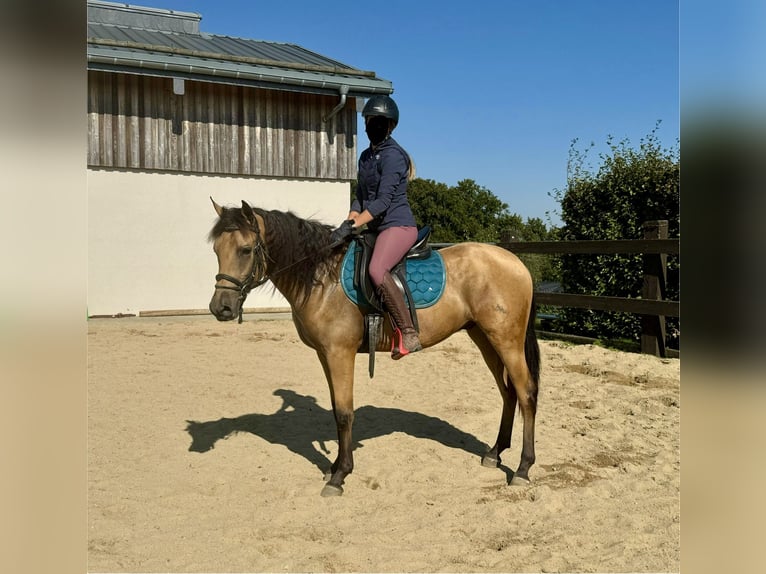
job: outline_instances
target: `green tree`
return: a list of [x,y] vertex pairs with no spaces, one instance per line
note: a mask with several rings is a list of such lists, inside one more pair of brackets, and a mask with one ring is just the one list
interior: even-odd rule
[[416,220],[420,226],[428,224],[432,227],[432,240],[436,242],[457,242],[468,241],[491,242],[497,241],[500,223],[511,217],[507,212],[507,206],[490,191],[470,179],[461,180],[454,188],[432,180],[416,178],[408,185],[408,195]]
[[[560,281],[559,269],[555,257],[547,254],[518,254],[530,271],[535,282],[546,281]],[[557,239],[557,229],[548,229],[540,218],[528,218],[526,222],[516,235],[516,240],[529,241],[552,241]]]
[[[453,243],[471,241],[495,243],[502,237],[511,237],[517,240],[531,241],[551,239],[553,232],[548,230],[540,218],[531,218],[525,223],[520,215],[510,212],[507,205],[486,188],[469,179],[462,180],[452,187],[430,180],[418,178],[409,183],[408,195],[418,226],[430,225],[433,229],[431,239],[435,242]],[[535,281],[556,280],[557,270],[550,256],[534,254],[520,254],[519,256],[529,269]]]
[[[565,192],[557,191],[555,196],[560,202],[563,225],[559,231],[562,240],[576,240],[641,239],[643,222],[662,219],[669,220],[669,237],[679,237],[679,162],[677,150],[663,149],[656,138],[659,122],[646,138],[642,139],[638,149],[631,148],[628,139],[615,144],[610,137],[607,142],[611,153],[600,155],[601,165],[595,173],[586,166],[587,151],[576,150],[576,139],[570,148],[567,186]],[[563,290],[570,293],[631,297],[640,297],[642,286],[642,255],[604,255],[565,255],[557,258]],[[577,309],[561,309],[560,328],[568,332],[603,338],[625,338],[637,340],[640,336],[640,317],[634,314],[605,312]],[[668,298],[678,300],[678,257],[669,257]],[[672,336],[678,332],[678,321],[672,318],[668,321],[669,345],[676,345]]]

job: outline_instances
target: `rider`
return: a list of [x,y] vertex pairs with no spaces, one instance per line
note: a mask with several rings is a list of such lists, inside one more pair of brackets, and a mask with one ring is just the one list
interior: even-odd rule
[[405,355],[422,349],[419,339],[403,296],[390,274],[391,270],[415,243],[417,236],[417,227],[407,196],[407,182],[415,177],[415,169],[410,155],[390,136],[399,121],[399,110],[394,100],[388,96],[372,96],[361,111],[365,121],[365,130],[371,145],[361,153],[358,166],[358,180],[353,201],[346,221],[332,233],[332,242],[345,239],[357,228],[367,223],[368,229],[378,234],[369,266],[369,274],[387,311],[395,324],[391,357],[398,359]]

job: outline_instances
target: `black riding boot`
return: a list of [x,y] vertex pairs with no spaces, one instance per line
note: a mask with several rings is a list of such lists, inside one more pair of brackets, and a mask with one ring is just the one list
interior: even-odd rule
[[378,289],[378,293],[394,324],[394,331],[392,339],[392,359],[397,360],[408,354],[422,349],[417,332],[414,327],[409,310],[400,291],[389,272],[386,272],[382,282]]

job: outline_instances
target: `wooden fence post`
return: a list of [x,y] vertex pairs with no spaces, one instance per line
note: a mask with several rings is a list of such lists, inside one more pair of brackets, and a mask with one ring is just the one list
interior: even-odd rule
[[[642,298],[652,300],[664,300],[666,296],[667,254],[643,254],[643,277]],[[642,328],[641,343],[641,352],[657,356],[666,357],[666,337],[665,316],[641,315]],[[663,220],[645,222],[642,226],[643,234],[643,239],[668,239],[668,220]]]

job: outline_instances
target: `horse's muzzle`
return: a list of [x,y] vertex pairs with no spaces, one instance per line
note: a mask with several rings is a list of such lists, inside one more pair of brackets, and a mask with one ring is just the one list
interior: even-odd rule
[[216,293],[211,300],[209,307],[210,312],[220,321],[229,321],[239,317],[239,305],[237,300],[230,301],[224,300],[227,298],[219,297],[220,293]]
[[238,316],[232,312],[230,308],[226,307],[222,309],[217,311],[211,311],[218,321],[229,321],[234,319]]

